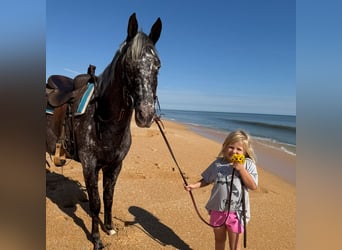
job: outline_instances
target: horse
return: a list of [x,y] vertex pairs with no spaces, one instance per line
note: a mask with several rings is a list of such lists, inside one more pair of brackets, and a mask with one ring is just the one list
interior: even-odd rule
[[[89,208],[92,221],[91,236],[94,249],[102,249],[104,246],[100,238],[99,226],[109,235],[116,234],[112,221],[112,210],[114,190],[117,179],[122,167],[122,163],[131,146],[131,136],[130,125],[134,115],[136,126],[143,128],[149,128],[155,120],[156,112],[158,74],[161,64],[155,45],[159,39],[162,28],[162,23],[159,17],[152,26],[148,35],[142,31],[138,31],[138,24],[135,12],[129,18],[126,38],[120,46],[111,62],[98,77],[95,77],[95,87],[92,98],[89,103],[84,114],[68,119],[67,126],[73,128],[66,130],[68,136],[73,134],[74,151],[71,155],[81,164],[89,201]],[[52,156],[56,150],[57,135],[53,115],[47,114],[47,125],[46,136],[47,152]],[[100,220],[99,215],[101,204],[98,187],[99,170],[103,173],[104,224]],[[68,148],[72,147],[69,139]]]

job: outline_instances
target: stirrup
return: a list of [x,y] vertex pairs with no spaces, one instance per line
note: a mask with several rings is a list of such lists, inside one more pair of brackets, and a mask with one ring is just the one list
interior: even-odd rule
[[[66,160],[65,152],[64,151],[62,147],[62,144],[60,143],[56,143],[56,147],[55,154],[53,160],[54,160],[54,164],[57,166],[63,166],[65,164]],[[61,155],[61,152],[63,152],[63,155]]]

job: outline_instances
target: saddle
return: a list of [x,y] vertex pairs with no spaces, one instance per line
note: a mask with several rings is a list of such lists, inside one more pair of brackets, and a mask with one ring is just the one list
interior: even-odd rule
[[[57,166],[64,166],[66,157],[75,158],[71,156],[76,152],[73,133],[73,119],[75,115],[83,114],[94,90],[94,85],[97,81],[97,77],[95,75],[95,71],[96,67],[92,65],[89,65],[87,73],[78,75],[73,79],[62,75],[51,75],[48,79],[46,86],[47,113],[53,115],[53,130],[57,137],[56,148],[54,158],[54,164]],[[69,133],[71,138],[67,138],[65,129],[67,121],[71,126],[72,133]],[[72,153],[68,152],[66,140],[71,146]]]
[[54,107],[58,107],[70,101],[75,98],[79,95],[81,91],[78,91],[89,83],[94,83],[98,79],[95,75],[95,71],[96,67],[92,65],[89,65],[87,74],[81,74],[72,79],[68,77],[60,75],[51,75],[48,79],[46,86],[46,92],[47,100],[48,104]]

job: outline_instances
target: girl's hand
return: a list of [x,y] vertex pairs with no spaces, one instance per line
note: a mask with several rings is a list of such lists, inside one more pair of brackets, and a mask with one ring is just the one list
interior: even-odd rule
[[239,171],[244,168],[243,164],[235,162],[231,164],[232,167],[238,171]]
[[191,184],[186,185],[185,183],[184,185],[184,189],[187,191],[191,191],[193,188]]
[[194,189],[200,188],[208,185],[208,183],[206,183],[202,178],[201,180],[195,183],[186,185],[187,184],[184,184],[184,188],[186,191],[190,191]]

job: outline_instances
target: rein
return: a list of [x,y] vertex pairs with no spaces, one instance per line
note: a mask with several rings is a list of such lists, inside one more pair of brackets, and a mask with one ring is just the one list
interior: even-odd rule
[[[199,211],[195,200],[191,190],[189,192],[194,208],[198,216],[201,220],[203,222],[207,225],[213,228],[217,228],[223,226],[228,218],[230,210],[230,204],[232,193],[233,179],[235,171],[235,169],[233,169],[232,175],[232,179],[231,183],[230,188],[228,203],[228,209],[227,214],[225,219],[221,225],[214,226],[207,222],[202,216]],[[183,181],[186,186],[188,185],[188,184],[182,170],[181,169],[177,161],[170,145],[160,124],[161,123],[164,129],[164,126],[161,121],[159,117],[155,117],[154,121],[156,122],[164,140],[175,163],[177,167]],[[227,188],[228,190],[228,186],[227,184]]]

